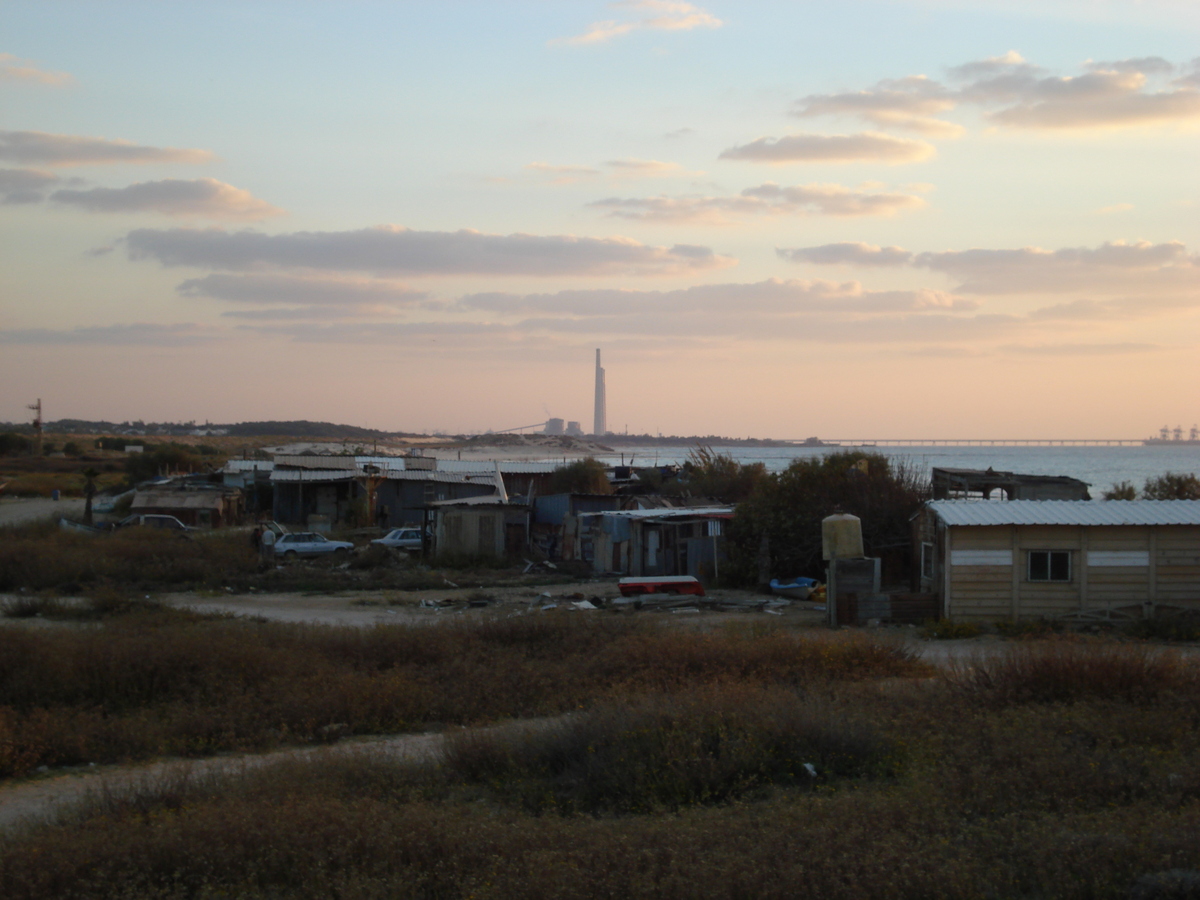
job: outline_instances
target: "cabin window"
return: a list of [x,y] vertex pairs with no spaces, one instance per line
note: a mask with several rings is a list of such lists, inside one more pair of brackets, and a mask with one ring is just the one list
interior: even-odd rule
[[1028,580],[1032,582],[1071,582],[1071,551],[1028,551]]
[[921,547],[921,578],[932,580],[934,576],[934,544],[922,542]]

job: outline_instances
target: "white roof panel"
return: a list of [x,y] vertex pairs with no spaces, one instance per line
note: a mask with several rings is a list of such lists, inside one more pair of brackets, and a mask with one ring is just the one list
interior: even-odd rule
[[221,471],[227,473],[231,473],[255,471],[269,472],[273,470],[274,466],[274,461],[239,459],[229,459]]
[[715,507],[693,508],[683,507],[679,508],[662,508],[608,511],[590,511],[579,514],[583,516],[606,516],[636,519],[695,518],[732,516],[733,512],[733,507]]
[[1200,501],[1179,500],[1165,501],[1144,500],[1122,501],[1043,501],[1027,500],[1005,501],[966,501],[940,500],[927,504],[947,526],[1046,525],[1135,526],[1168,525],[1200,525]]

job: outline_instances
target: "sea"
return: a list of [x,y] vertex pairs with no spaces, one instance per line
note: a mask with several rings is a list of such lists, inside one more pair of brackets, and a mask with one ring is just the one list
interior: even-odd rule
[[[1034,475],[1069,476],[1089,483],[1094,499],[1117,483],[1128,481],[1140,490],[1147,480],[1169,472],[1200,475],[1200,445],[1183,444],[1177,447],[1168,445],[1132,446],[883,446],[861,448],[917,467],[928,476],[934,467],[995,470]],[[715,447],[716,452],[729,455],[740,463],[763,462],[769,471],[783,471],[792,461],[857,448],[847,445],[835,447]],[[614,447],[614,453],[596,456],[607,464],[659,465],[680,464],[687,460],[694,446]]]

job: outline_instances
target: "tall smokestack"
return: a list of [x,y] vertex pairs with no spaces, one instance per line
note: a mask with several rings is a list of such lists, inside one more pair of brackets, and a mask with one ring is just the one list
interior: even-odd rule
[[601,351],[597,348],[596,353],[595,389],[594,425],[593,433],[601,437],[607,433],[606,416],[605,370],[601,367]]

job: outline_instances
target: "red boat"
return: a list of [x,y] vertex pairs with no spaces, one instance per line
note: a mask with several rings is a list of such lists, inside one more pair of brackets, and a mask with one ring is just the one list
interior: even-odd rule
[[701,583],[694,576],[652,576],[648,577],[630,577],[619,579],[619,590],[623,596],[634,596],[642,594],[686,594],[704,596],[705,592]]

